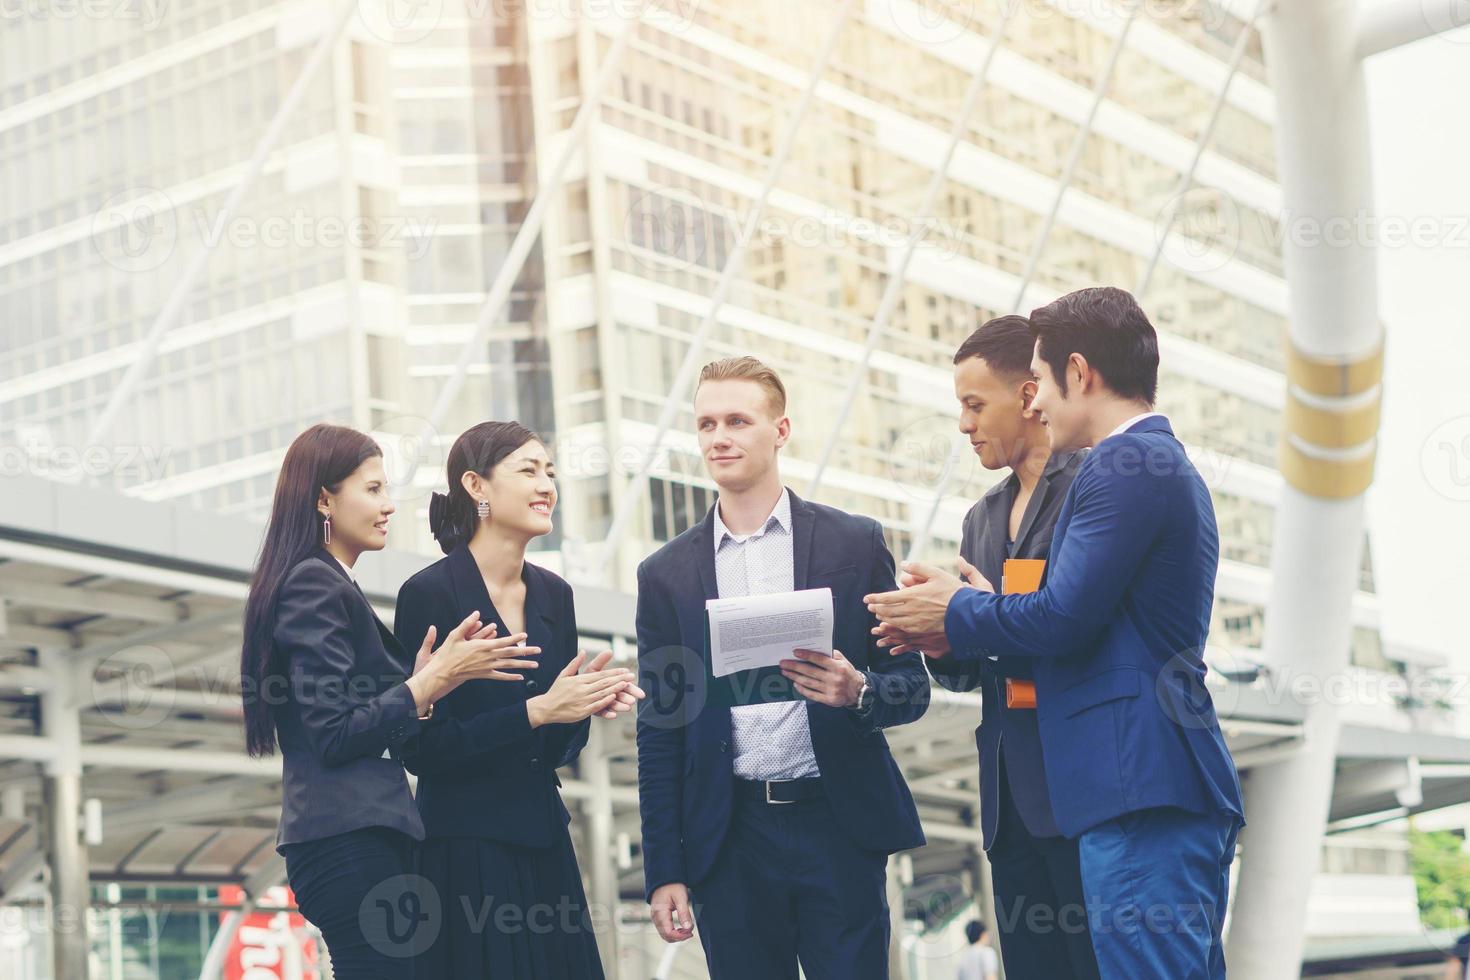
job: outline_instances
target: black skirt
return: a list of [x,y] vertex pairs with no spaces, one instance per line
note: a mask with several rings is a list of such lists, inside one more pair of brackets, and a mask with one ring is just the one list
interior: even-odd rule
[[419,847],[420,873],[440,896],[442,928],[427,949],[416,958],[415,976],[428,980],[605,980],[580,874],[569,834],[564,827],[559,840],[546,848],[523,847],[479,838],[431,837]]

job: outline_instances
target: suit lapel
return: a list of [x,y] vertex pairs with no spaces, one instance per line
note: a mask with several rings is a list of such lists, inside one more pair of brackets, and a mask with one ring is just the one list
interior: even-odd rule
[[[1009,556],[1006,539],[1008,535],[1010,507],[1014,499],[1015,489],[1008,486],[1008,490],[984,498],[986,512],[984,526],[989,533],[981,538],[986,552],[976,558],[989,566],[984,571],[985,576],[998,585],[1000,579],[990,577],[1000,575],[1005,561]],[[1008,482],[1014,478],[1007,477]]]
[[1047,497],[1050,491],[1050,482],[1048,472],[1044,472],[1040,477],[1026,508],[1015,541],[1014,552],[1019,553],[1028,537],[1038,516],[1046,505]]
[[792,520],[793,542],[793,590],[803,590],[807,588],[810,568],[810,558],[814,533],[815,509],[788,489]]
[[[405,659],[405,652],[394,633],[382,622],[376,611],[355,579],[332,554],[323,548],[319,548],[314,556],[351,584],[354,593],[358,595],[361,602],[366,608],[374,623],[388,655],[395,660],[401,662]],[[404,670],[412,669],[410,663]]]
[[713,538],[715,509],[718,505],[717,501],[711,505],[704,519],[699,526],[693,544],[695,551],[699,578],[703,593],[703,598],[707,600],[718,598],[718,580],[716,570]]

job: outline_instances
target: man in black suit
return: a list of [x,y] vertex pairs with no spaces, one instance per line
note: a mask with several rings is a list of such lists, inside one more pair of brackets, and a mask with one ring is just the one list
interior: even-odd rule
[[[982,836],[991,864],[1002,956],[1009,980],[1057,980],[1098,977],[1082,890],[1077,842],[1061,835],[1053,814],[1035,708],[1008,707],[1007,678],[1029,678],[1030,662],[1019,657],[1006,664],[946,657],[927,661],[935,680],[949,690],[983,692],[982,722],[976,733],[980,762]],[[965,573],[977,570],[991,583],[1001,583],[1006,559],[1046,559],[1057,518],[1085,451],[1052,454],[1045,426],[1029,405],[1036,389],[1030,369],[1035,337],[1025,316],[995,318],[975,330],[954,355],[955,392],[961,406],[959,425],[986,469],[1011,471],[971,507],[963,522],[961,556]]]
[[[695,919],[713,980],[796,980],[798,961],[808,980],[873,980],[887,977],[890,924],[885,888],[887,855],[925,843],[916,807],[887,745],[883,729],[919,719],[929,704],[929,679],[918,653],[894,657],[879,648],[862,597],[872,590],[894,588],[894,564],[877,521],[801,500],[782,485],[776,460],[790,433],[784,388],[773,370],[747,356],[706,365],[695,395],[696,426],[704,461],[721,493],[705,518],[646,559],[638,569],[637,629],[641,686],[648,693],[638,712],[637,737],[645,887],[655,925],[668,943],[690,938]],[[714,678],[706,661],[706,600],[830,587],[834,605],[833,655],[798,650],[781,665]]]

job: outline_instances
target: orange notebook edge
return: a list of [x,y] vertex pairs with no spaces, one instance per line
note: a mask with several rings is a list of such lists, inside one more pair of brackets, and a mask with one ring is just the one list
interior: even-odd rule
[[[1007,559],[1003,564],[1002,579],[1003,594],[1022,594],[1034,592],[1039,589],[1046,562],[1044,559]],[[1016,709],[1035,709],[1037,705],[1036,687],[1033,681],[1022,679],[1006,678],[1006,707]]]

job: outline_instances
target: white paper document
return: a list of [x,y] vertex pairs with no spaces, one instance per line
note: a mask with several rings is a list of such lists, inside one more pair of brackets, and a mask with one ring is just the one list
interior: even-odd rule
[[743,670],[777,665],[782,659],[796,659],[792,650],[799,648],[815,650],[831,655],[833,647],[833,604],[830,587],[807,590],[707,600],[713,675],[719,678]]

